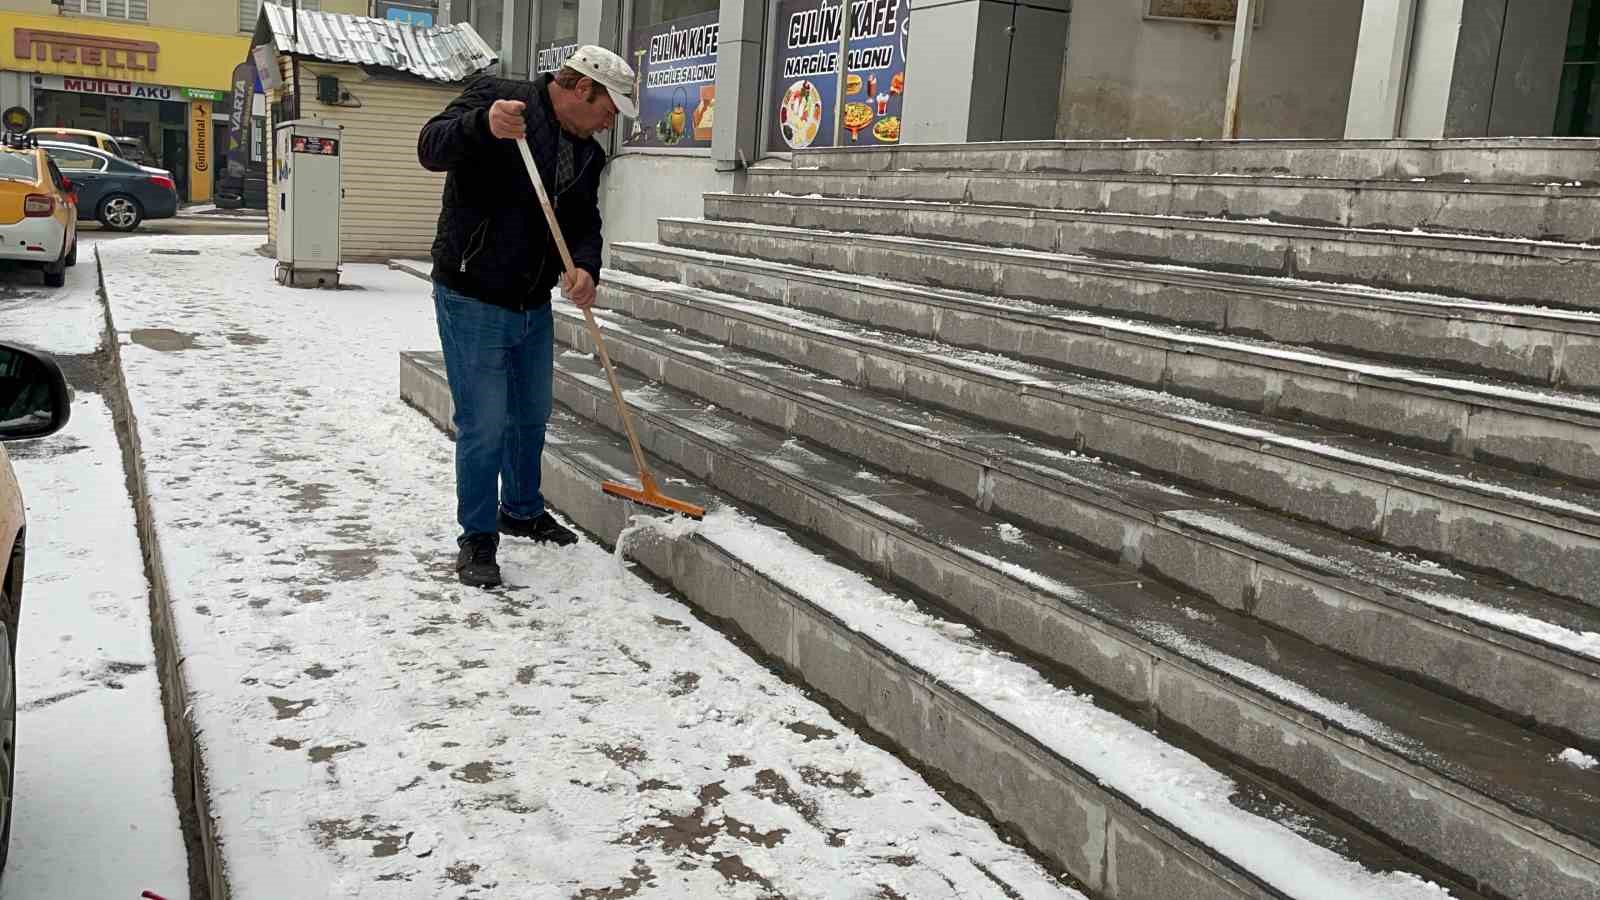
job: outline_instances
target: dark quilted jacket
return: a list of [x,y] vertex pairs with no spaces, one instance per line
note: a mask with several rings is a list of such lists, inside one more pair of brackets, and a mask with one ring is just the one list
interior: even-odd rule
[[599,281],[602,241],[597,184],[607,156],[594,139],[574,140],[576,181],[557,193],[554,182],[559,129],[548,101],[549,76],[530,82],[483,76],[471,82],[461,94],[423,127],[418,140],[418,158],[424,169],[448,172],[433,250],[433,279],[474,298],[508,308],[523,310],[547,304],[561,273],[562,264],[515,142],[493,137],[488,128],[488,110],[497,99],[526,102],[527,138],[575,263]]

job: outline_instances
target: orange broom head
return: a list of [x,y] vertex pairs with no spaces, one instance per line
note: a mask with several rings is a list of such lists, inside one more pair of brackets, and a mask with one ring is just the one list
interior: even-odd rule
[[705,508],[668,497],[656,491],[631,487],[617,482],[605,481],[601,485],[604,492],[636,503],[687,516],[699,521],[705,517]]

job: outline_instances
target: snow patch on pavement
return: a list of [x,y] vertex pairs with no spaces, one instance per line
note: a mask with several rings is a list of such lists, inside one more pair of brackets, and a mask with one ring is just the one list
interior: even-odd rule
[[651,887],[662,896],[848,897],[888,890],[903,896],[1002,896],[992,872],[1023,896],[1075,897],[984,823],[958,813],[900,761],[870,745],[590,541],[560,549],[507,539],[500,558],[510,588],[490,593],[457,584],[451,444],[398,398],[397,353],[438,346],[427,286],[405,272],[351,264],[340,292],[285,289],[271,283],[272,262],[253,253],[254,238],[196,238],[183,242],[200,256],[150,256],[151,242],[130,238],[103,250],[108,290],[119,330],[162,329],[194,338],[166,351],[123,337],[121,350],[138,423],[193,701],[234,896],[240,900],[292,896],[430,897],[476,893],[547,897]]

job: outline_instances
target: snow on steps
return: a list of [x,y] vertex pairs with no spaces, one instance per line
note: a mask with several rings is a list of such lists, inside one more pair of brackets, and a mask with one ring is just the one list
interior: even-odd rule
[[1100,172],[1175,175],[1187,173],[1404,180],[1418,178],[1467,184],[1487,182],[1501,184],[1600,183],[1600,141],[1583,138],[1491,138],[1438,140],[1344,141],[1277,139],[1253,140],[1085,140],[906,145],[807,149],[793,155],[791,166],[797,169],[888,171],[1003,171],[1063,175]]
[[1600,276],[1600,247],[1567,243],[1365,229],[1344,229],[1230,220],[1052,210],[985,203],[939,203],[916,200],[858,200],[826,197],[780,198],[735,194],[706,194],[704,200],[706,219],[1019,248],[1027,251],[1106,259],[1123,259],[1338,283],[1354,281],[1390,289],[1423,291],[1515,303],[1600,307],[1590,288]]
[[1290,224],[1428,232],[1584,243],[1600,241],[1600,182],[1488,183],[1434,180],[1419,176],[1402,180],[1306,178],[1289,175],[1181,174],[1118,172],[1036,173],[974,169],[869,171],[843,169],[817,170],[767,165],[751,169],[741,191],[751,194],[928,200],[948,202],[984,202],[1053,209],[1280,222]]
[[1416,368],[1406,368],[1266,342],[1058,309],[1024,301],[1003,301],[950,292],[913,289],[788,266],[652,245],[620,245],[611,251],[615,269],[738,296],[725,301],[758,314],[790,316],[811,312],[1024,361],[1117,380],[1260,413],[1369,434],[1432,451],[1486,459],[1532,472],[1600,483],[1600,396],[1566,391],[1513,385]]
[[[614,360],[746,417],[821,442],[882,468],[962,496],[990,513],[1057,536],[1111,559],[1137,560],[1144,570],[1363,659],[1550,728],[1600,742],[1600,724],[1587,711],[1600,679],[1600,611],[1533,592],[1483,585],[1438,566],[1409,563],[1305,525],[1272,521],[1258,512],[965,420],[876,396],[828,378],[603,312]],[[577,317],[561,315],[556,329],[567,344],[582,340]],[[620,299],[615,279],[604,288],[608,301]],[[1382,629],[1366,625],[1374,616],[1388,623]]]
[[[886,576],[957,610],[989,635],[1017,644],[1052,665],[1069,666],[1102,690],[1153,712],[1156,720],[1265,770],[1432,859],[1515,896],[1557,896],[1600,886],[1600,846],[1590,777],[1557,760],[1564,746],[1359,667],[1285,634],[1268,632],[1223,610],[1194,610],[1161,589],[1125,582],[1126,576],[1023,531],[996,536],[987,514],[877,472],[862,480],[858,462],[818,445],[759,428],[681,391],[641,382],[629,373],[625,379],[648,446],[744,503],[769,510]],[[559,363],[556,396],[583,419],[613,425],[608,387],[590,360],[568,356]],[[1476,738],[1470,750],[1459,745],[1464,733]],[[583,338],[575,327],[561,339]]]
[[1067,311],[1091,311],[1353,353],[1370,358],[1402,360],[1468,372],[1506,375],[1535,383],[1593,387],[1600,383],[1600,317],[1592,312],[1515,305],[1416,292],[1387,291],[1357,284],[1334,284],[1125,260],[1106,260],[886,235],[847,234],[754,224],[691,219],[661,219],[659,240],[669,246],[781,263],[858,278],[1030,302]]
[[1500,573],[1535,588],[1582,601],[1600,604],[1600,496],[1477,464],[1417,452],[1139,388],[835,322],[817,325],[825,318],[786,310],[776,316],[737,316],[738,328],[719,323],[735,315],[696,303],[706,292],[666,286],[653,292],[625,294],[651,306],[646,319],[660,318],[725,339],[733,346],[791,360],[851,383],[1083,448],[1146,470],[1156,471],[1361,537],[1379,537],[1394,546]]
[[[1240,787],[1221,772],[1096,705],[1080,693],[1058,688],[1027,666],[971,640],[969,629],[929,614],[809,550],[755,514],[742,512],[676,477],[672,489],[713,508],[704,525],[673,538],[641,540],[629,553],[711,615],[734,623],[762,649],[922,761],[976,792],[996,816],[1017,826],[1034,845],[1063,863],[1091,889],[1106,897],[1186,898],[1205,896],[1332,898],[1439,898],[1450,893],[1407,872],[1372,872],[1272,819],[1235,806]],[[626,446],[557,420],[547,452],[546,490],[554,505],[608,542],[616,540],[633,510],[598,490],[598,480],[630,476]],[[443,428],[451,413],[437,354],[403,354],[401,391]]]

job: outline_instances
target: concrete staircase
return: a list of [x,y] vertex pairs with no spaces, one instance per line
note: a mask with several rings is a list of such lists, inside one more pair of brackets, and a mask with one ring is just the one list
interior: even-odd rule
[[[1600,898],[1600,767],[1585,768],[1600,751],[1600,162],[1597,141],[1375,144],[1152,142],[1010,144],[815,151],[749,173],[743,194],[707,196],[705,220],[662,220],[659,243],[615,245],[601,300],[611,356],[624,370],[648,447],[694,495],[733,505],[903,601],[1014,667],[1012,690],[979,690],[894,643],[873,643],[819,585],[785,580],[758,556],[740,560],[718,528],[640,551],[640,562],[922,763],[960,785],[1091,894],[1109,897],[1420,896],[1419,877],[1462,897]],[[626,515],[591,484],[631,469],[580,318],[558,304],[557,421],[547,476],[553,503],[612,540]],[[401,362],[405,395],[443,424],[450,415],[437,360],[412,354]],[[1214,806],[1182,807],[1188,784],[1156,763],[1120,765],[1106,756],[1193,762],[1232,786]],[[1086,700],[1118,722],[1045,735],[1038,722],[1072,719],[1063,696]],[[1009,702],[1031,678],[1058,688],[1025,708]],[[1118,727],[1112,750],[1094,742]]]

